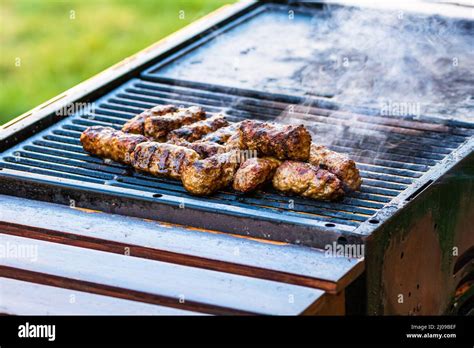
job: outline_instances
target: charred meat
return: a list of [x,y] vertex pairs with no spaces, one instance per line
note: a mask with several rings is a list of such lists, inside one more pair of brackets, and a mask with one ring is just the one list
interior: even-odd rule
[[323,169],[326,169],[337,176],[342,182],[346,191],[354,191],[359,189],[362,183],[362,179],[354,161],[349,159],[347,155],[332,151],[322,145],[318,145],[313,143],[311,147],[309,162],[313,165],[318,166]]
[[152,138],[156,140],[162,140],[172,131],[179,128],[205,119],[205,112],[202,108],[195,106],[184,109],[179,109],[177,112],[160,116],[154,116],[146,118],[144,122],[144,135]]
[[319,200],[336,200],[344,194],[342,183],[335,175],[326,170],[314,166],[308,163],[293,161],[285,161],[277,169],[273,177],[273,186],[278,190],[284,192],[292,193],[306,197]]
[[217,154],[226,152],[226,148],[222,145],[213,142],[205,141],[189,142],[183,139],[179,138],[169,142],[170,143],[188,148],[189,148],[197,152],[202,159],[208,158]]
[[173,105],[158,105],[150,109],[144,111],[126,122],[122,129],[123,132],[130,133],[145,135],[144,127],[146,119],[152,117],[161,116],[174,113],[178,111],[177,107]]
[[205,135],[213,132],[220,128],[227,126],[229,124],[223,115],[215,115],[207,119],[187,125],[177,129],[170,132],[168,136],[168,140],[172,140],[180,138],[190,142],[193,142],[200,139]]
[[146,142],[138,145],[133,152],[131,156],[131,164],[136,170],[149,173],[156,176],[164,176],[176,179],[180,179],[183,168],[199,159],[199,155],[193,150],[183,147],[171,144],[155,142]]
[[148,141],[146,137],[136,134],[129,134],[109,127],[97,126],[93,126],[86,129],[81,135],[80,140],[83,146],[84,150],[100,157],[109,159],[126,164],[130,164],[130,158],[132,153],[138,144]]
[[238,164],[234,159],[232,152],[220,154],[202,160],[196,161],[184,168],[181,178],[184,188],[189,192],[195,195],[209,195],[218,190],[226,187],[232,183]]
[[265,157],[263,158],[251,158],[245,161],[236,172],[233,183],[234,190],[245,193],[250,192],[258,188],[259,186],[272,179],[274,172],[281,163],[279,160],[271,157]]
[[223,127],[213,132],[206,135],[202,138],[202,141],[207,141],[217,143],[223,145],[227,142],[230,137],[236,133],[237,129],[240,124],[240,122],[236,123],[235,123],[228,125],[230,126]]
[[[227,141],[224,145],[227,151],[238,150],[245,150],[246,146],[243,144],[243,140],[241,132],[238,129],[233,135],[229,137]],[[258,151],[254,151],[255,153]]]
[[249,120],[245,120],[240,124],[239,128],[241,148],[252,150],[256,150],[259,156],[271,156],[281,160],[287,159],[294,160],[305,161],[309,159],[311,140],[311,135],[303,125],[296,126],[294,125],[285,125]]

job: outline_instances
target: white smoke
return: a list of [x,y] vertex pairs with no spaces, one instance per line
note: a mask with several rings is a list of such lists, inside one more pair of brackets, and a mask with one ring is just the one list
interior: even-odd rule
[[384,11],[346,7],[336,7],[315,16],[312,22],[312,49],[311,62],[298,72],[298,78],[303,86],[307,86],[315,94],[332,95],[334,100],[345,104],[374,106],[390,114],[405,113],[409,116],[419,116],[418,113],[470,119],[474,121],[474,27],[472,23],[432,16],[410,14],[399,11]]

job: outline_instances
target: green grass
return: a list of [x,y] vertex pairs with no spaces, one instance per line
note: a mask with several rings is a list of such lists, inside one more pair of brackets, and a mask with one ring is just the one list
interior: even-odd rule
[[[126,57],[142,49],[217,8],[232,1],[217,0],[99,0],[0,0],[0,125],[101,71]],[[180,18],[180,11],[184,11],[184,19]]]

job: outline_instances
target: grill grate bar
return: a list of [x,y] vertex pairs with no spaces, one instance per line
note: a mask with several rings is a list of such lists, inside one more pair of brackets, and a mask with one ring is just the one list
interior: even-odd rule
[[230,96],[223,94],[195,93],[178,93],[172,89],[168,88],[165,90],[158,90],[151,88],[147,85],[137,84],[133,87],[127,88],[122,92],[117,95],[120,96],[127,94],[134,95],[141,100],[146,101],[154,100],[151,98],[168,98],[172,97],[177,99],[181,99],[187,102],[195,103],[199,103],[203,102],[211,104],[212,103],[220,103],[224,107],[225,107],[236,102],[236,100],[241,100],[241,98],[230,97]]
[[357,141],[349,139],[339,139],[330,141],[323,139],[320,143],[324,145],[331,145],[338,146],[342,148],[346,148],[355,149],[352,151],[364,150],[369,147],[372,149],[378,149],[374,152],[388,154],[402,155],[415,158],[426,159],[430,159],[436,161],[442,160],[449,151],[446,153],[438,153],[430,151],[425,150],[425,148],[419,150],[411,146],[405,146],[398,144],[394,144],[392,148],[390,143],[384,144],[380,142],[368,141],[361,144],[361,141]]
[[335,151],[347,153],[360,156],[361,157],[367,157],[381,159],[387,159],[393,161],[401,162],[405,163],[424,164],[428,166],[436,165],[437,161],[416,156],[402,155],[396,154],[392,152],[389,153],[384,151],[376,151],[369,149],[365,148],[360,148],[354,149],[350,147],[346,146],[341,146],[333,144],[327,144],[327,146],[331,148]]
[[23,157],[12,157],[8,156],[3,159],[7,162],[20,164],[29,166],[34,167],[62,172],[73,174],[77,174],[94,178],[105,180],[105,181],[114,179],[115,176],[110,174],[105,173],[101,173],[94,170],[82,169],[84,168],[63,164],[59,165],[54,163],[25,158]]
[[104,181],[86,176],[61,172],[59,171],[50,170],[39,168],[29,166],[15,163],[2,161],[0,164],[2,168],[5,168],[19,171],[50,176],[68,179],[72,179],[81,181],[86,182],[100,184],[104,184]]
[[[380,188],[375,186],[363,184],[361,188],[360,192],[383,196],[393,197],[398,196],[398,194],[402,191],[404,191],[401,189],[397,189],[393,188],[393,189],[384,188]],[[368,183],[368,180],[364,180],[367,181]]]
[[127,112],[124,112],[116,110],[105,109],[97,108],[98,109],[94,109],[95,113],[88,113],[89,117],[93,118],[98,115],[99,116],[108,116],[113,117],[118,119],[122,119],[122,123],[134,116],[135,114]]
[[109,123],[117,126],[122,127],[126,120],[117,117],[111,116],[109,115],[105,116],[98,114],[93,113],[89,113],[86,115],[81,116],[81,118],[88,120],[98,121],[106,123]]
[[40,152],[32,152],[27,150],[20,153],[22,157],[43,161],[71,166],[75,166],[81,168],[100,171],[105,173],[109,173],[115,175],[127,175],[129,171],[128,170],[106,165],[107,164],[102,163],[102,164],[87,162],[75,159],[71,159],[66,157],[49,154],[45,154]]
[[422,172],[406,169],[392,168],[379,165],[372,163],[357,163],[359,169],[369,172],[379,173],[393,175],[401,177],[405,177],[410,179],[412,178],[416,179],[422,176]]
[[118,130],[119,130],[123,127],[120,125],[114,124],[101,121],[92,120],[90,119],[79,118],[72,121],[75,124],[83,125],[87,127],[92,126],[99,125],[104,126],[108,126]]
[[408,185],[412,184],[414,180],[412,178],[408,178],[399,176],[392,175],[390,174],[380,173],[364,170],[362,168],[358,168],[363,177],[369,179],[375,179],[384,181],[388,182],[399,183]]
[[[75,159],[87,162],[98,164],[103,164],[104,160],[100,158],[91,156],[83,153],[84,152],[75,152],[64,150],[57,150],[45,146],[27,145],[24,148],[25,151],[32,153],[40,153],[54,156],[59,157]],[[107,168],[116,168],[124,170],[128,170],[128,167],[119,164],[111,161],[107,164]]]

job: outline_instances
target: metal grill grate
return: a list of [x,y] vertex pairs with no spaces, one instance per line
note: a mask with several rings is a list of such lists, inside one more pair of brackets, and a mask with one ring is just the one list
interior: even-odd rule
[[242,195],[226,190],[209,197],[197,198],[198,202],[220,203],[219,207],[231,211],[238,207],[254,210],[257,218],[262,212],[278,213],[284,223],[285,219],[300,218],[311,219],[344,231],[352,231],[409,187],[431,167],[444,158],[473,134],[473,130],[436,124],[334,110],[320,106],[302,107],[283,101],[281,97],[260,98],[192,88],[134,79],[97,101],[93,113],[87,110],[66,118],[42,132],[7,151],[1,157],[0,167],[19,171],[75,180],[103,185],[106,190],[110,187],[126,188],[154,194],[172,196],[178,198],[191,198],[178,181],[137,173],[125,166],[88,155],[83,150],[79,140],[81,132],[91,125],[105,125],[120,129],[123,123],[138,113],[157,104],[171,103],[184,106],[200,105],[210,112],[224,112],[230,121],[238,121],[244,118],[260,119],[269,121],[277,119],[286,114],[292,122],[303,122],[315,135],[313,139],[337,151],[348,153],[358,163],[364,182],[360,192],[349,194],[340,202],[321,202],[303,198],[284,196],[270,188],[248,195]]

